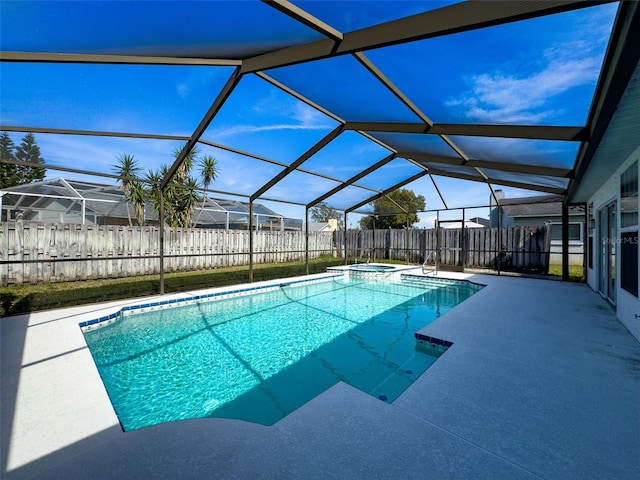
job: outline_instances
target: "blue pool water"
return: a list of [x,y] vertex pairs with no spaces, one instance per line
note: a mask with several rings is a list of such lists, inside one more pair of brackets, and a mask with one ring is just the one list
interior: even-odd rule
[[236,418],[267,425],[274,423],[339,381],[345,382],[384,401],[392,402],[437,359],[417,348],[414,333],[471,295],[481,287],[463,282],[427,283],[340,278],[325,282],[286,286],[267,292],[128,315],[109,325],[85,332],[85,337],[116,412],[125,431],[177,419],[212,417]]

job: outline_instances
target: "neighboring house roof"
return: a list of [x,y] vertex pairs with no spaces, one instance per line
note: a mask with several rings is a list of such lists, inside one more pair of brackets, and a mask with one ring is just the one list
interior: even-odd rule
[[[562,216],[562,197],[554,195],[544,195],[540,196],[506,199],[501,199],[500,203],[505,215],[513,218],[524,217],[553,216]],[[569,206],[569,215],[582,215],[585,209],[581,206]]]
[[[465,220],[464,225],[465,228],[484,228],[489,225],[485,225],[469,220]],[[462,223],[460,220],[459,222],[441,223],[441,227],[447,229],[461,228]]]
[[312,232],[329,231],[329,224],[326,222],[309,222],[309,231]]
[[316,232],[332,232],[338,230],[338,221],[335,219],[330,219],[326,222],[309,222],[309,231]]
[[478,217],[474,217],[469,220],[484,227],[489,227],[490,225],[490,220],[485,218]]

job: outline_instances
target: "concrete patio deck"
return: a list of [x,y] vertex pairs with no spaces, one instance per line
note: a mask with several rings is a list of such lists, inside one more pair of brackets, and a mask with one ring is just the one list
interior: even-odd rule
[[172,422],[123,434],[77,323],[118,310],[126,301],[3,318],[0,322],[2,391],[1,433],[2,479],[215,479],[330,479],[423,479],[427,478],[494,479],[637,479],[640,475],[640,345],[615,317],[607,303],[585,285],[535,279],[480,275],[442,274],[450,278],[466,278],[488,286],[426,328],[421,333],[454,342],[453,346],[390,406],[341,382],[271,427],[224,419],[207,419]]

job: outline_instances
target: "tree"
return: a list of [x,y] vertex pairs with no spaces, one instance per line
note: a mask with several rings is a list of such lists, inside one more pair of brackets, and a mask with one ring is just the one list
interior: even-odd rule
[[133,155],[126,154],[122,154],[117,157],[117,163],[112,170],[120,177],[120,180],[124,194],[125,200],[125,204],[130,227],[132,224],[131,216],[129,208],[129,203],[131,200],[131,189],[135,179],[141,170],[136,159],[135,159]]
[[[201,171],[200,172],[204,189],[207,190],[212,182],[216,179],[219,172],[216,159],[211,156],[206,156],[201,159],[200,164]],[[207,195],[204,192],[203,196],[201,209],[198,216],[198,220],[201,215],[206,202]]]
[[411,226],[420,220],[416,212],[425,210],[426,202],[424,196],[420,195],[416,195],[413,191],[406,189],[399,189],[391,192],[373,202],[373,216],[368,216],[362,219],[360,223],[361,227],[367,229],[374,228],[374,221],[376,229],[391,228],[403,228]]
[[148,193],[144,186],[141,182],[136,181],[131,184],[129,192],[129,199],[134,205],[137,222],[139,227],[140,226],[144,225],[144,208]]
[[[165,214],[166,223],[173,227],[188,227],[191,223],[195,209],[195,205],[199,202],[199,198],[195,191],[197,187],[197,183],[189,174],[194,164],[195,157],[199,154],[199,150],[196,145],[185,157],[183,161],[176,170],[171,182],[168,184],[163,193],[164,198]],[[186,146],[186,142],[182,147],[173,151],[174,161],[178,158]],[[166,175],[168,170],[165,166],[161,174],[163,179]]]
[[7,132],[3,131],[0,135],[0,161],[2,161],[0,173],[0,188],[5,188],[17,185],[18,184],[17,165],[10,163],[4,163],[4,161],[15,161],[15,156],[14,152],[15,146]]
[[[27,133],[23,138],[21,143],[16,150],[16,159],[23,162],[28,162],[36,164],[44,164],[44,160],[41,156],[39,148],[32,133]],[[19,165],[19,172],[24,180],[22,183],[30,183],[34,181],[39,181],[44,179],[46,174],[46,169],[42,167],[38,167],[29,165]]]
[[[190,175],[199,152],[195,147],[185,158],[164,190],[160,188],[161,181],[169,173],[169,167],[163,164],[158,171],[150,170],[146,173],[146,181],[140,183],[132,181],[135,175],[127,175],[126,171],[138,173],[139,169],[135,161],[131,164],[133,157],[124,155],[119,157],[115,170],[123,180],[122,184],[127,200],[133,202],[136,208],[136,215],[139,225],[143,223],[145,201],[151,202],[152,207],[158,216],[162,207],[164,214],[165,224],[174,227],[187,227],[192,224],[196,205],[201,201],[203,206],[207,197],[198,195],[197,191],[199,187],[197,180]],[[206,156],[199,160],[198,164],[204,188],[208,189],[210,185],[218,176],[218,167],[215,158]],[[173,153],[174,159],[180,155],[183,149],[176,149]]]
[[328,206],[325,202],[322,202],[310,209],[311,218],[315,222],[327,222],[331,219],[336,219],[338,223],[338,228],[341,229],[343,228],[343,217],[340,212],[340,211],[332,207]]
[[[45,179],[46,171],[44,167],[35,166],[32,164],[40,164],[44,165],[45,161],[42,157],[34,136],[32,133],[27,133],[23,138],[20,145],[16,148],[13,142],[6,131],[0,134],[0,160],[3,160],[0,164],[0,188],[5,188],[25,184]],[[4,160],[12,162],[16,160],[20,162],[28,162],[32,165],[23,164],[5,163]]]

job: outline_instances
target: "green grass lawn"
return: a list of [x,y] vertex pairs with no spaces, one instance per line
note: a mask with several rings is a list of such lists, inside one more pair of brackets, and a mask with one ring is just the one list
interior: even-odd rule
[[[580,265],[569,265],[569,281],[584,281],[584,276],[583,267]],[[562,264],[549,264],[549,275],[562,276]]]

